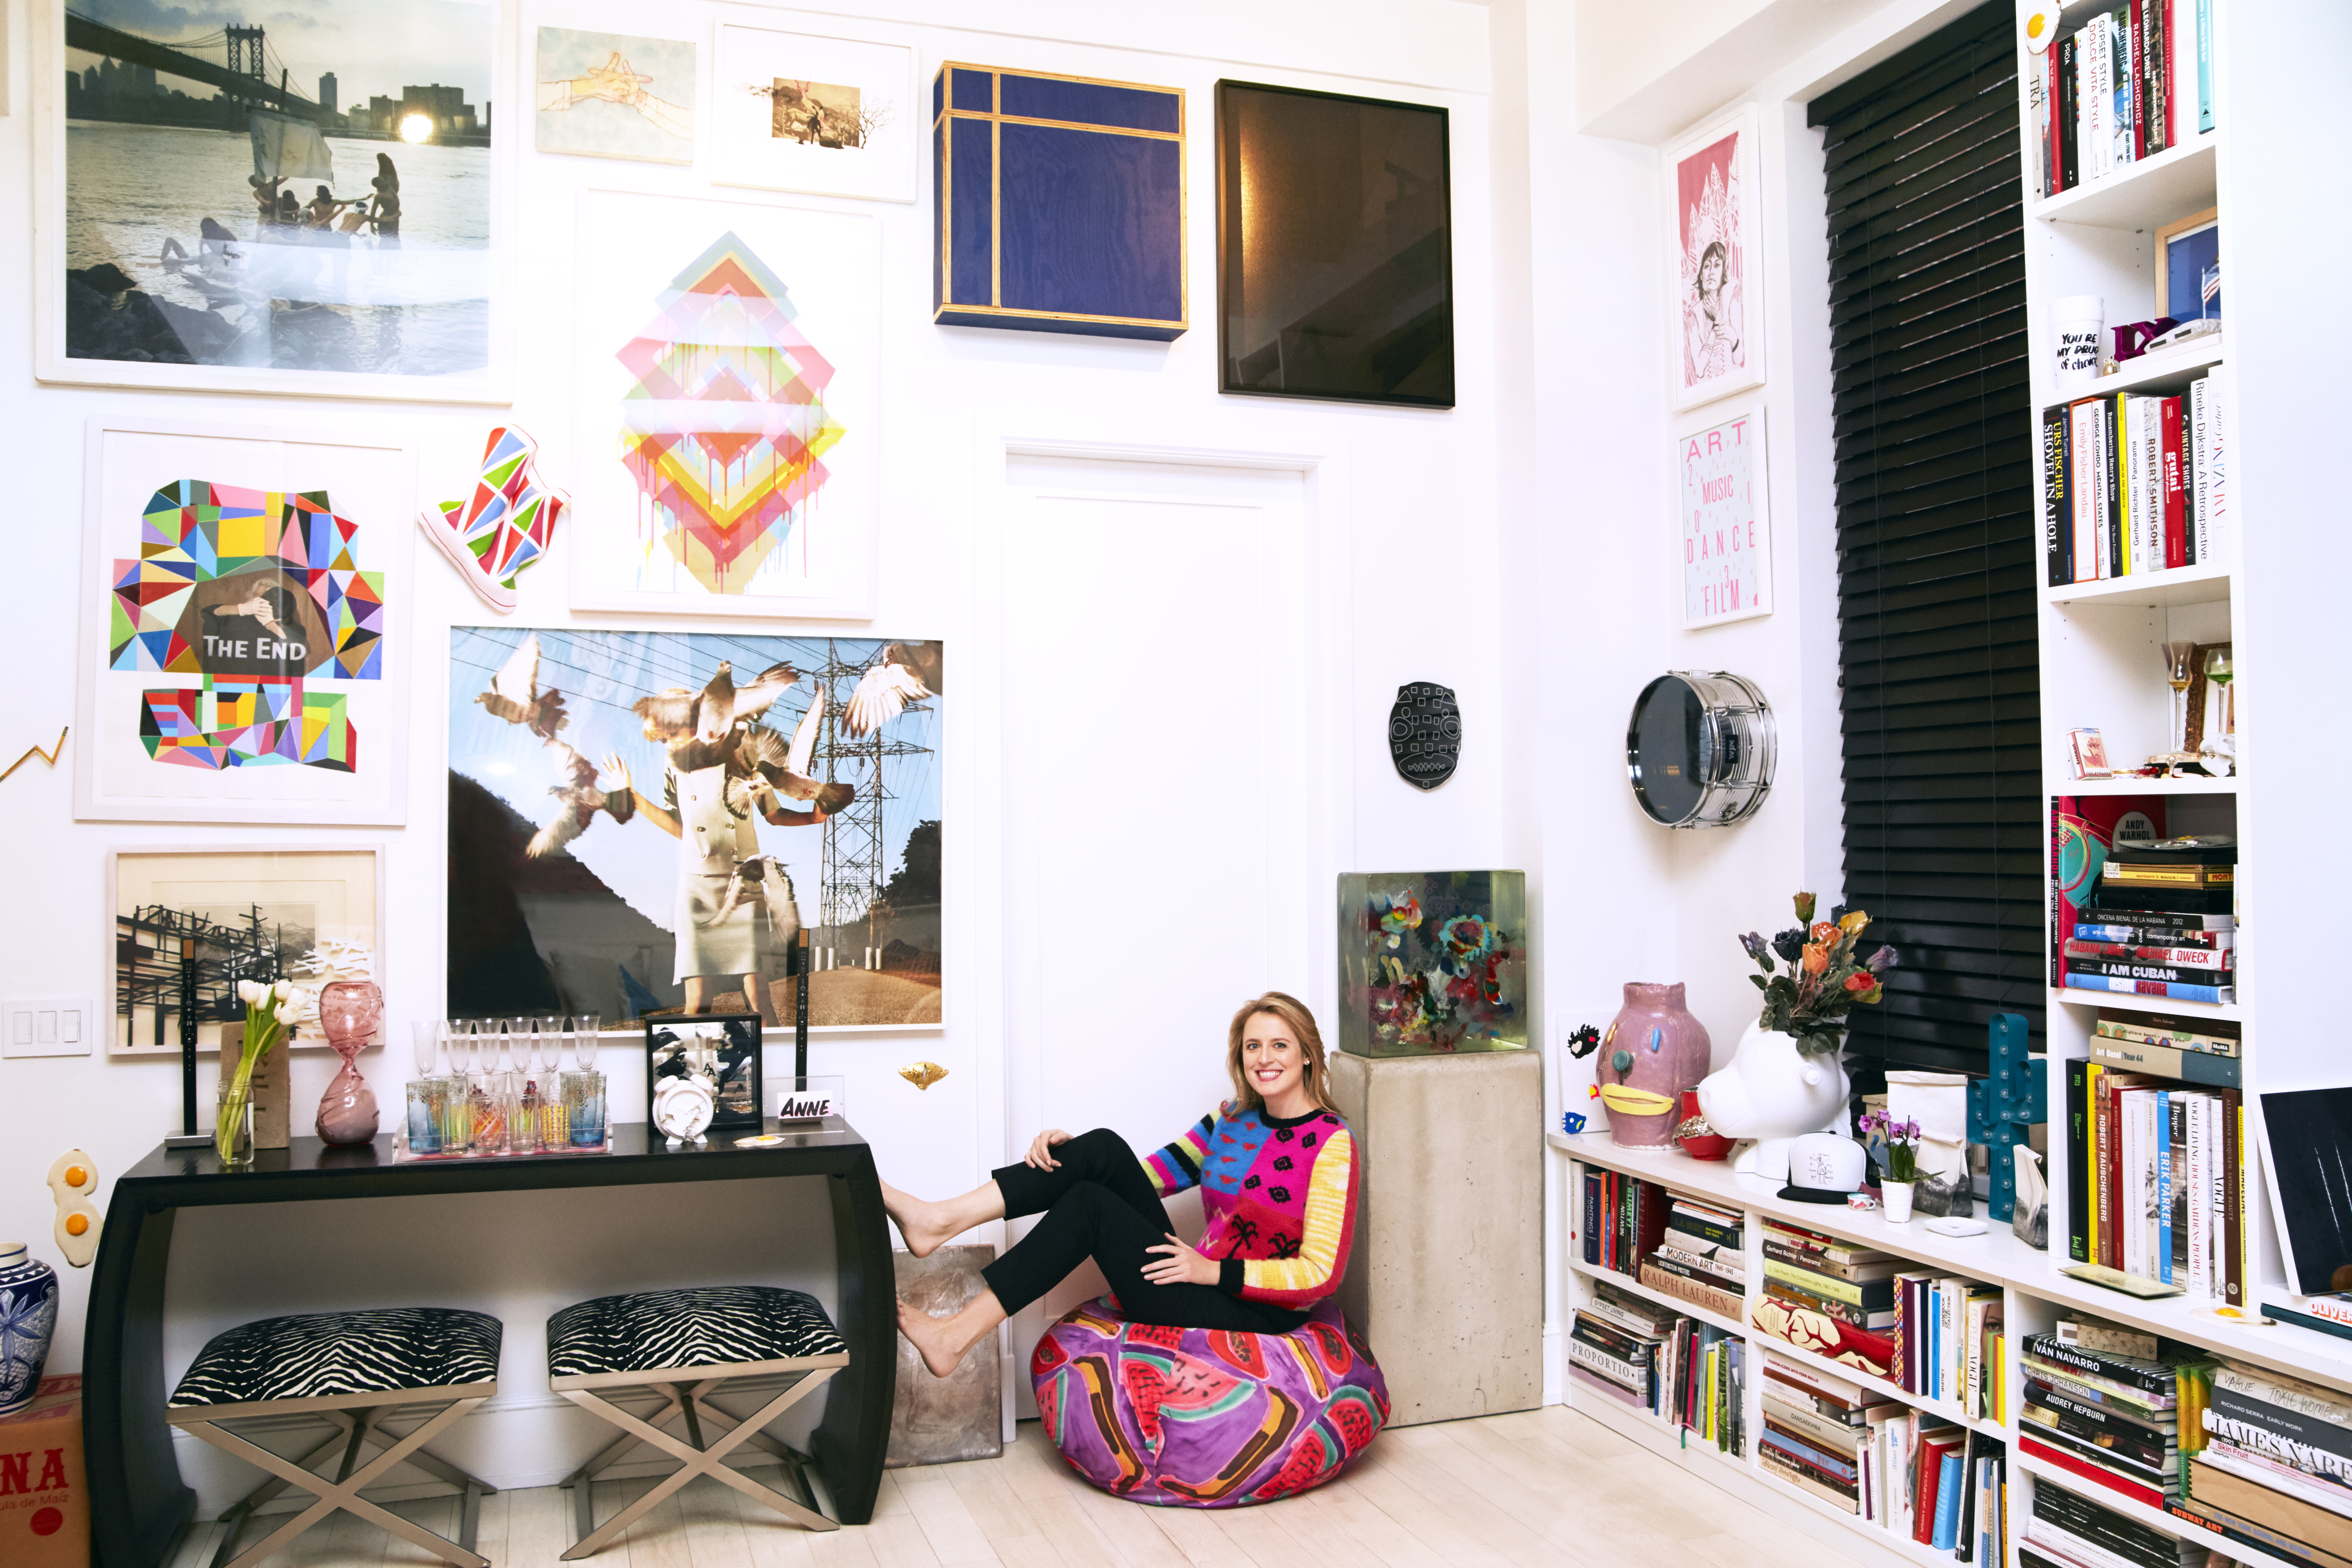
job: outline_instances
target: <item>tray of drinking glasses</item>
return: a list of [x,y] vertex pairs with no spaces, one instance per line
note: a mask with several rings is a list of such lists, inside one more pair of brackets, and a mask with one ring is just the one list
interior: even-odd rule
[[394,1142],[394,1163],[491,1158],[545,1158],[610,1153],[605,1075],[587,1071],[559,1073],[551,1094],[541,1094],[538,1080],[509,1072],[438,1076],[406,1083],[404,1112]]
[[573,1144],[523,1150],[511,1149],[469,1148],[420,1152],[413,1148],[404,1131],[394,1137],[394,1163],[437,1163],[490,1158],[517,1159],[540,1159],[610,1154],[612,1148],[609,1135],[600,1143],[585,1145]]

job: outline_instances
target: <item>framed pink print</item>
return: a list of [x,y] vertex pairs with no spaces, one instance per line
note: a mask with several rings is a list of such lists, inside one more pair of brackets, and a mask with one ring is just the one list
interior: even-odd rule
[[1770,537],[1762,399],[1711,410],[1693,421],[1675,443],[1684,626],[1693,628],[1770,615],[1772,608]]
[[1667,146],[1664,156],[1671,318],[1670,405],[1677,411],[1762,384],[1762,297],[1756,217],[1760,193],[1756,174],[1757,112],[1751,104]]

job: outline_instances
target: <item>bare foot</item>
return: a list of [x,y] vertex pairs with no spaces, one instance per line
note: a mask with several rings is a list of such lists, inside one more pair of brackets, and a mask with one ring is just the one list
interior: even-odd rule
[[919,1259],[927,1257],[957,1232],[940,1217],[941,1205],[919,1199],[884,1182],[880,1185],[887,1213],[898,1226],[910,1255]]
[[954,1372],[969,1346],[959,1342],[950,1319],[933,1318],[900,1300],[896,1303],[900,1331],[918,1349],[928,1370],[937,1378],[946,1378]]

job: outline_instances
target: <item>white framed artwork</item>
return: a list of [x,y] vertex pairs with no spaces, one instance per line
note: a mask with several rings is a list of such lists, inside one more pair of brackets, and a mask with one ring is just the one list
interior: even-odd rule
[[[239,980],[295,978],[305,957],[326,940],[353,942],[372,952],[375,983],[385,984],[385,879],[381,845],[302,843],[299,845],[116,847],[106,852],[110,921],[106,935],[105,971],[113,977],[108,1049],[114,1056],[179,1056],[179,1011],[186,986],[193,986],[198,1012],[197,1050],[218,1051],[221,1026],[240,1017],[234,989]],[[323,1031],[305,1026],[289,1042],[291,1048],[327,1048]]]
[[[872,615],[877,483],[879,285],[877,221],[868,215],[723,199],[590,190],[582,194],[575,351],[574,507],[568,516],[569,599],[574,610],[860,620]],[[629,244],[587,243],[598,235],[630,235]]]
[[1762,292],[1757,214],[1760,211],[1756,109],[1749,104],[1668,145],[1664,152],[1672,355],[1669,405],[1677,412],[1763,384]]
[[415,452],[396,439],[342,437],[314,430],[93,418],[86,435],[85,569],[79,579],[74,815],[83,820],[396,826],[405,822],[408,697],[414,651],[407,646],[415,496]]
[[1763,400],[1711,408],[1688,421],[1674,445],[1684,626],[1693,628],[1767,616],[1772,611],[1771,551]]
[[490,98],[515,76],[513,8],[504,0],[421,5],[316,0],[299,8],[299,59],[338,62],[344,71],[270,73],[260,102],[243,106],[188,79],[113,68],[106,37],[127,33],[170,59],[185,29],[131,0],[33,0],[31,12],[33,367],[41,383],[195,391],[483,404],[510,403],[516,352],[513,146],[528,119]]
[[534,142],[540,153],[691,164],[695,152],[695,116],[698,80],[698,46],[693,42],[544,26],[537,29],[533,85]]
[[719,184],[909,203],[917,197],[917,153],[929,119],[919,98],[916,53],[911,45],[887,39],[835,37],[721,21],[716,32],[710,175]]

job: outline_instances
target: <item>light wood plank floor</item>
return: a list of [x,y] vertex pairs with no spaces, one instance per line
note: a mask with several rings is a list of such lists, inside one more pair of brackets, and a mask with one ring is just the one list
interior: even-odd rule
[[[1851,1568],[1847,1559],[1565,1406],[1387,1432],[1343,1478],[1299,1498],[1222,1512],[1146,1507],[1114,1500],[1085,1484],[1051,1451],[1035,1422],[1022,1423],[1018,1441],[999,1459],[887,1472],[873,1522],[824,1534],[805,1533],[709,1479],[690,1483],[593,1561],[598,1568],[935,1568],[1000,1564],[1012,1568],[1489,1568],[1567,1564],[1573,1568],[1652,1568],[1696,1560],[1700,1568]],[[499,1568],[552,1568],[572,1540],[569,1493],[548,1488],[499,1493],[484,1500],[478,1544]],[[434,1559],[373,1526],[341,1513],[268,1562],[265,1568],[431,1568]],[[455,1536],[455,1499],[391,1505],[426,1528]],[[207,1568],[222,1526],[195,1528],[171,1568]],[[596,1517],[605,1519],[653,1483],[630,1480],[598,1484]]]

